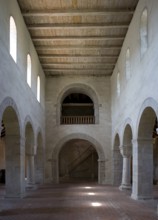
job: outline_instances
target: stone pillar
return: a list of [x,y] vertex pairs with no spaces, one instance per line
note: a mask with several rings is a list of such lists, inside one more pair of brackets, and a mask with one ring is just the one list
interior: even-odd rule
[[116,146],[117,150],[115,149],[113,152],[113,185],[115,186],[119,186],[121,184],[122,178],[122,171],[123,161],[122,156],[120,152],[120,151],[119,147],[120,149],[119,145],[117,148]]
[[55,183],[59,183],[59,175],[58,164],[58,160],[54,158],[52,160],[52,182]]
[[105,184],[105,160],[101,159],[99,159],[98,162],[98,183],[101,184]]
[[39,157],[38,159],[36,155],[35,158],[35,183],[39,184],[43,184],[44,180],[44,166],[43,159],[39,160]]
[[133,140],[133,184],[132,193],[131,197],[134,199],[152,199],[153,197],[152,193],[153,189],[153,146],[152,139],[145,138],[143,139]]
[[30,185],[34,185],[35,183],[35,177],[34,168],[35,170],[34,163],[34,155],[27,155],[27,184]]
[[23,197],[25,192],[25,185],[24,170],[25,152],[24,143],[26,142],[21,139],[20,141],[20,135],[8,135],[5,142],[6,144],[6,188],[6,197],[10,197],[14,198],[19,197]]
[[118,188],[121,190],[127,190],[131,189],[131,162],[132,150],[132,146],[130,145],[122,145],[124,146],[120,147],[120,151],[123,157],[123,163],[122,178],[122,182],[120,187]]

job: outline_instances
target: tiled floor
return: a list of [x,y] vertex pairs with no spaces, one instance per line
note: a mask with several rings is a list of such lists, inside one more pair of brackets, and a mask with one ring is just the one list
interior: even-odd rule
[[8,199],[4,198],[4,188],[0,186],[0,220],[150,220],[154,220],[158,219],[156,212],[156,205],[158,201],[157,199],[150,201],[135,201],[130,198],[129,193],[121,192],[116,187],[95,185],[96,184],[60,184],[58,185],[44,185],[35,190],[31,190],[27,191],[26,197],[22,199]]

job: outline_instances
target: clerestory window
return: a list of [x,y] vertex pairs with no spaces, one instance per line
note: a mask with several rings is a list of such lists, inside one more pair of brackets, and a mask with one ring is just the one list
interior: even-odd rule
[[11,15],[10,20],[10,54],[15,62],[17,62],[17,30],[15,22],[13,17]]

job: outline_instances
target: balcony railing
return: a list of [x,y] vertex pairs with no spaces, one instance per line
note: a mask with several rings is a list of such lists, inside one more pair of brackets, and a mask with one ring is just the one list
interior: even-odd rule
[[61,119],[61,124],[95,124],[95,117],[93,116],[62,116]]

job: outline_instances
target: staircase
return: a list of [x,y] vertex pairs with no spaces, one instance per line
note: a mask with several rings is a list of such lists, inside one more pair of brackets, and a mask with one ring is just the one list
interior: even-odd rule
[[89,147],[84,151],[80,154],[78,158],[76,158],[68,164],[68,168],[66,173],[64,174],[66,175],[61,176],[60,179],[63,180],[68,180],[72,172],[90,157],[95,152],[95,148],[94,150],[91,146]]

